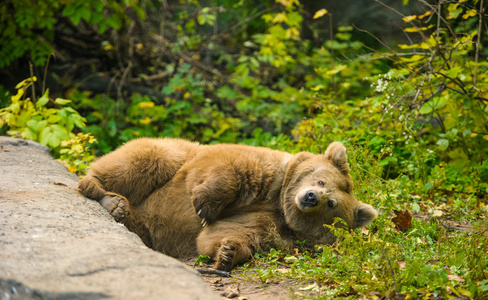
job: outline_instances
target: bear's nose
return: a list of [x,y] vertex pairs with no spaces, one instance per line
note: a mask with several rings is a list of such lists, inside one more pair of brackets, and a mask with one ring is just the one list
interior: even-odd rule
[[305,195],[303,199],[303,203],[304,205],[309,207],[313,207],[318,205],[318,198],[316,193],[312,191],[308,191]]

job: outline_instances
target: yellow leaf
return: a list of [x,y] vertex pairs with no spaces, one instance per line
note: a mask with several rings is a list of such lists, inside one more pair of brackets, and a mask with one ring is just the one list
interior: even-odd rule
[[325,9],[321,9],[319,10],[314,14],[313,19],[317,19],[323,16],[329,12]]
[[418,18],[417,17],[416,15],[415,15],[411,15],[413,16],[407,16],[401,19],[406,23],[407,23],[412,21]]
[[286,30],[286,38],[289,39],[298,39],[300,35],[300,32],[295,27],[291,27]]
[[23,89],[19,89],[17,94],[16,95],[11,97],[11,100],[12,102],[19,101],[24,94],[24,90]]
[[412,27],[406,28],[405,27],[404,32],[414,32],[425,31],[433,27],[435,25],[430,25],[426,27]]
[[140,120],[140,123],[146,125],[150,123],[151,121],[152,120],[148,117],[145,118]]
[[108,41],[104,41],[103,43],[102,41],[102,46],[103,50],[108,51],[114,50],[115,49],[113,45],[109,42]]
[[404,44],[400,44],[397,46],[401,49],[407,49],[420,48],[419,44],[408,45]]
[[288,19],[285,13],[279,13],[277,14],[276,14],[272,21],[272,22],[276,24],[279,23],[288,23]]
[[310,88],[312,89],[310,90],[317,91],[321,90],[325,88],[325,86],[320,84],[321,85],[318,85],[314,87]]
[[432,12],[430,11],[428,11],[422,15],[418,16],[419,19],[423,19],[423,18],[432,14]]
[[28,85],[32,82],[33,82],[37,81],[37,77],[35,76],[28,78],[24,80],[17,84],[15,88],[18,89],[24,87]]
[[477,12],[475,9],[473,9],[468,11],[461,17],[464,19],[468,19],[470,17],[476,16]]
[[144,102],[142,102],[138,103],[138,105],[141,109],[152,108],[155,106],[154,102],[148,101]]
[[275,1],[281,4],[286,7],[291,7],[294,3],[297,6],[301,5],[300,4],[298,0],[277,0]]

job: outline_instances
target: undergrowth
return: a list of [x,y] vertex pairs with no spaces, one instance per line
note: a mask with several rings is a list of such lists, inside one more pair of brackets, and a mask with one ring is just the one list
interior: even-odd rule
[[[299,286],[292,291],[296,297],[307,299],[329,299],[338,297],[380,299],[446,299],[464,296],[475,299],[485,299],[488,295],[488,231],[485,207],[477,210],[473,207],[470,211],[477,218],[470,218],[463,209],[457,206],[437,206],[427,199],[419,199],[414,188],[394,180],[385,180],[381,178],[382,168],[374,157],[364,155],[360,148],[354,148],[349,158],[355,185],[354,192],[358,200],[374,204],[379,211],[379,217],[367,228],[350,231],[331,227],[340,238],[334,245],[320,245],[313,249],[299,247],[289,250],[273,249],[268,253],[258,253],[252,261],[241,267],[241,278],[261,281],[263,285],[272,284],[286,278],[296,280]],[[415,214],[411,222],[411,229],[399,230],[394,222],[395,210],[406,210]],[[470,221],[472,226],[468,231],[458,231],[452,216],[464,215],[459,221]],[[458,201],[467,201],[468,199],[461,197]]]

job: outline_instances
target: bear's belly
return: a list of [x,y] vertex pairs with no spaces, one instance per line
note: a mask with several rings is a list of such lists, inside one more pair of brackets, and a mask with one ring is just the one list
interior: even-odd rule
[[175,184],[169,183],[149,196],[145,202],[139,209],[145,211],[146,218],[146,226],[150,233],[152,248],[155,250],[174,257],[185,257],[197,255],[196,238],[202,230],[201,219],[196,215],[188,193],[184,184]]

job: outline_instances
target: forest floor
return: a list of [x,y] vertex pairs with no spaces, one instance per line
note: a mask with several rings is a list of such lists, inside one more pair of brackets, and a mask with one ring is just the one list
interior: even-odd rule
[[[251,267],[245,269],[239,267],[232,270],[231,277],[226,277],[210,274],[203,274],[202,277],[207,284],[215,291],[224,298],[244,300],[250,300],[295,299],[301,296],[309,295],[311,294],[299,291],[301,285],[295,280],[286,278],[278,280],[269,279],[264,282],[257,276],[249,274],[256,274],[257,269],[262,269],[262,267]],[[190,258],[179,260],[190,266],[194,267],[195,258]],[[291,269],[283,265],[282,271],[286,272]],[[204,269],[210,269],[212,265],[205,265]]]
[[[225,299],[253,300],[290,299],[315,298],[320,297],[321,293],[316,290],[313,282],[303,282],[295,279],[287,278],[268,278],[263,281],[258,275],[266,266],[261,264],[255,265],[251,263],[245,267],[238,267],[232,270],[230,278],[212,274],[203,274],[202,276],[205,282],[215,291]],[[442,226],[451,231],[466,232],[472,232],[473,228],[470,224],[458,222],[445,216],[441,221]],[[418,213],[413,217],[424,222],[429,222],[430,217],[428,214]],[[179,259],[189,266],[195,268],[194,263],[197,258]],[[383,297],[374,292],[366,296],[364,299],[378,299]],[[279,272],[286,273],[291,270],[286,264],[278,268]],[[196,267],[198,269],[211,269],[212,265],[208,264],[207,265]],[[359,295],[353,289],[348,293],[342,296]],[[488,232],[484,234],[488,237]]]

